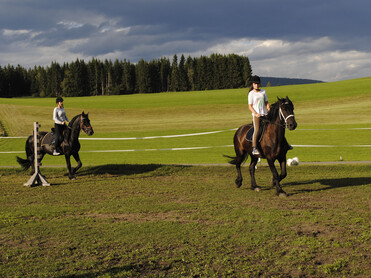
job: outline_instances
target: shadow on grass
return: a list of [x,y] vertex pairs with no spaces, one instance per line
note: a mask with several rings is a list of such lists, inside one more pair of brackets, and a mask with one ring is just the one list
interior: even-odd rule
[[371,177],[358,177],[354,178],[346,178],[324,179],[318,179],[299,182],[293,182],[285,184],[284,187],[292,186],[305,185],[313,185],[317,183],[327,187],[323,187],[312,189],[314,188],[308,189],[298,189],[295,194],[305,192],[311,192],[328,190],[337,188],[350,187],[355,186],[370,185],[371,183]]
[[144,174],[147,173],[155,172],[158,176],[166,174],[171,175],[172,172],[176,172],[181,169],[188,166],[172,166],[157,164],[106,164],[108,165],[103,165],[88,167],[83,170],[78,171],[76,175],[78,176],[95,175],[102,175],[106,174],[119,176],[128,175]]

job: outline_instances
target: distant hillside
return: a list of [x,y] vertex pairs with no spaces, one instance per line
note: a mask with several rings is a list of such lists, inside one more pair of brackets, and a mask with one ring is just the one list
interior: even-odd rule
[[287,78],[267,77],[261,77],[262,86],[265,87],[270,83],[270,86],[278,86],[289,85],[308,84],[319,83],[323,83],[323,81],[307,79]]

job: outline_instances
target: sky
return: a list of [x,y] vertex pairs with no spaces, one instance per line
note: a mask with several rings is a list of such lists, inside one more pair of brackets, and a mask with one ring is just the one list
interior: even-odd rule
[[89,62],[93,57],[98,59],[125,60],[135,63],[142,59],[148,61],[164,57],[172,58],[174,54],[194,57],[207,56],[213,53],[228,54],[232,53],[249,57],[254,74],[262,76],[312,79],[330,82],[371,76],[371,0],[192,0],[62,0],[0,0],[0,66],[19,65],[30,69],[36,66],[47,66],[54,62],[63,63],[83,59]]

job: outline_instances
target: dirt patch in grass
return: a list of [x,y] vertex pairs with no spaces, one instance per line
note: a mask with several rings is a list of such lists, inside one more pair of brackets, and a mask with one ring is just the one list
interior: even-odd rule
[[107,214],[99,213],[82,215],[82,217],[85,217],[101,219],[109,219],[115,222],[126,221],[135,223],[154,222],[159,222],[166,221],[173,222],[186,223],[197,222],[194,220],[190,219],[184,211],[181,213],[177,213],[173,211],[168,212],[144,213],[111,214]]

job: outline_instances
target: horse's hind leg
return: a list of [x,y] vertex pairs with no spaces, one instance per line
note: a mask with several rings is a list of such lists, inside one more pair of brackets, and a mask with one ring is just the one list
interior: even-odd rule
[[255,168],[257,164],[258,160],[258,158],[254,156],[251,155],[251,162],[249,168],[251,179],[251,189],[256,191],[260,191],[262,189],[258,186],[257,186],[255,178]]

